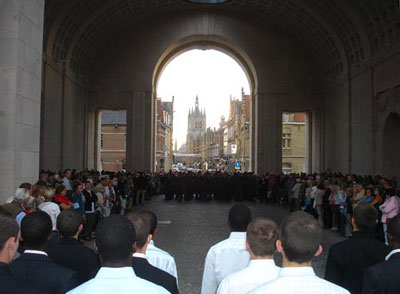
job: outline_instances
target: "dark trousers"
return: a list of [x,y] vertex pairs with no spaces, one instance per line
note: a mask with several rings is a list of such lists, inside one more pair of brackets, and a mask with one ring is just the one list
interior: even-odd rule
[[296,211],[300,209],[299,203],[299,199],[297,198],[292,198],[290,201],[290,212],[292,212]]
[[86,213],[86,222],[85,231],[85,235],[89,235],[93,232],[96,220],[96,214],[95,212],[93,213]]

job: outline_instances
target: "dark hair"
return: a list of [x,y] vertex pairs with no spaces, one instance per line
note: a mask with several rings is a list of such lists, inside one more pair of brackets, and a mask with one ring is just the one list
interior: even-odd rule
[[0,251],[4,249],[5,244],[9,239],[10,238],[14,237],[16,242],[18,237],[19,229],[18,225],[15,219],[15,218],[12,217],[2,212],[0,212]]
[[400,245],[400,215],[395,216],[397,217],[392,218],[388,224],[387,228],[387,232],[389,236],[389,241],[391,239],[396,242]]
[[158,220],[156,214],[150,211],[141,211],[139,214],[146,218],[150,224],[150,234],[152,234],[152,236],[157,228],[158,224]]
[[24,239],[25,244],[28,248],[33,249],[39,248],[47,242],[50,235],[52,231],[52,222],[50,216],[46,213],[42,211],[36,211],[26,215],[22,220],[21,225],[21,234],[23,241]]
[[67,188],[63,185],[61,184],[57,186],[55,190],[55,194],[59,194]]
[[130,221],[125,216],[114,214],[105,218],[97,225],[96,232],[96,244],[103,263],[106,262],[114,263],[123,261],[131,256],[132,252],[132,247],[136,239],[135,229]]
[[353,217],[359,231],[364,232],[372,232],[376,224],[378,218],[378,214],[376,210],[373,206],[368,203],[364,202],[358,204],[358,205],[354,210]]
[[78,231],[79,227],[82,223],[82,219],[80,215],[77,211],[73,210],[64,210],[58,215],[57,220],[57,229],[60,235],[64,237],[71,237],[75,235]]
[[245,232],[249,223],[251,222],[252,218],[251,211],[246,205],[240,204],[236,204],[230,209],[229,214],[228,221],[230,225],[232,231],[241,232]]
[[301,263],[311,261],[320,246],[322,230],[315,218],[309,214],[301,211],[297,211],[287,216],[282,222],[280,230],[280,238],[285,255],[288,260],[292,262]]
[[30,183],[24,182],[26,183],[22,183],[19,187],[20,188],[24,188],[28,190],[30,190],[32,186]]
[[276,241],[278,238],[278,228],[275,222],[266,218],[257,218],[250,223],[247,228],[246,240],[248,241],[251,251],[257,256],[266,256],[273,255],[276,250]]
[[79,181],[74,181],[73,184],[73,190],[76,191],[77,191],[78,187],[83,184]]
[[148,236],[150,233],[150,224],[146,218],[142,215],[133,213],[128,213],[127,217],[131,222],[133,225],[135,229],[136,235],[135,242],[136,240],[136,246],[139,248],[143,248],[146,243]]

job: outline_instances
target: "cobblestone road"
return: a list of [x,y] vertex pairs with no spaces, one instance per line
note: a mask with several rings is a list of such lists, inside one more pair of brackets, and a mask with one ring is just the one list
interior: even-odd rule
[[[153,198],[142,207],[136,209],[141,209],[150,210],[156,213],[160,222],[170,221],[170,224],[159,224],[159,233],[154,239],[157,246],[167,251],[174,256],[177,264],[180,292],[183,294],[196,294],[200,292],[204,260],[208,250],[212,245],[228,237],[229,235],[229,228],[227,225],[227,220],[228,212],[233,203],[225,203],[211,202],[203,203],[194,201],[187,203],[182,203],[173,201],[165,202],[163,196],[158,196]],[[277,206],[253,203],[244,203],[251,208],[254,217],[258,217],[263,216],[271,218],[279,224],[283,217],[288,213],[288,209]],[[315,258],[313,265],[316,272],[319,276],[323,276],[325,269],[326,257],[330,246],[335,243],[342,240],[338,235],[327,230],[323,232],[323,243],[324,253],[319,257]],[[275,259],[278,265],[281,265],[281,256],[277,255]]]

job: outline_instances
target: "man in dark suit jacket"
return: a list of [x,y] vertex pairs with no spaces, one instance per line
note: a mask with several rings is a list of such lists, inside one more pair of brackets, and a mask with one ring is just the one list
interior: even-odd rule
[[78,241],[78,237],[83,228],[82,219],[79,213],[74,210],[65,210],[61,212],[57,218],[57,229],[61,238],[57,243],[50,246],[47,251],[48,255],[54,262],[77,272],[80,278],[80,283],[84,283],[90,279],[92,273],[100,268],[100,261],[98,255],[94,253],[94,251],[83,245]]
[[29,288],[24,285],[17,282],[12,278],[9,269],[9,265],[12,261],[18,248],[19,244],[19,228],[15,218],[0,212],[0,293],[10,293],[27,294],[40,293],[29,290]]
[[388,225],[388,243],[393,250],[386,257],[386,261],[377,264],[366,269],[364,273],[363,288],[363,294],[396,294],[400,293],[400,281],[399,277],[400,267],[400,217],[399,215],[392,219],[391,219]]
[[76,272],[56,264],[50,259],[45,251],[51,238],[52,224],[50,217],[44,212],[40,211],[36,211],[24,217],[21,224],[21,234],[22,238],[25,242],[25,250],[23,254],[12,263],[10,267],[10,271],[13,278],[17,281],[27,286],[31,289],[39,290],[49,294],[63,294],[76,287],[79,283],[79,278]]
[[363,272],[369,267],[385,260],[386,255],[390,252],[390,248],[381,242],[372,237],[372,232],[376,224],[378,215],[374,207],[367,203],[360,203],[354,211],[352,222],[354,230],[353,235],[351,239],[336,244],[332,246],[329,252],[327,261],[325,279],[347,289],[353,294],[360,294],[362,290]]
[[147,219],[140,215],[131,213],[126,216],[132,223],[135,229],[136,233],[136,243],[135,247],[136,251],[133,255],[132,260],[132,266],[137,276],[141,278],[163,287],[167,290],[172,294],[179,294],[176,278],[168,273],[151,265],[147,260],[145,255],[147,247],[151,240],[152,236],[150,233],[150,224]]

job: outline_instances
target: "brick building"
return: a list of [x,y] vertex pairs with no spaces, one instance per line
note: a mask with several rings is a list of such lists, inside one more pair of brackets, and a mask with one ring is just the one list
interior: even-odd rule
[[157,99],[157,110],[156,117],[157,126],[156,149],[156,171],[162,171],[160,170],[168,171],[172,169],[173,159],[173,113],[174,97],[172,97],[172,102],[162,102],[160,98]]
[[100,147],[100,160],[101,170],[112,171],[120,171],[126,168],[126,120],[126,111],[117,111],[103,110],[101,113],[101,124]]

